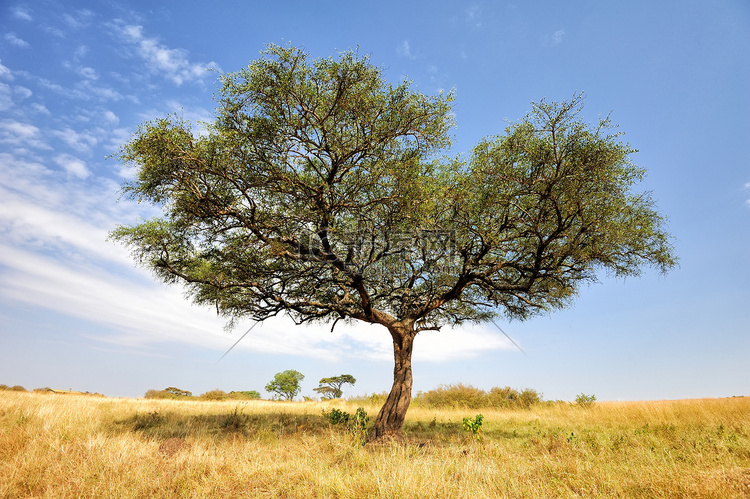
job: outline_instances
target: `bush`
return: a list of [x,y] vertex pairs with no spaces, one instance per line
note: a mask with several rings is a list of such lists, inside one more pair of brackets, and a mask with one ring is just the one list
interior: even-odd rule
[[261,397],[260,392],[253,390],[248,390],[244,391],[230,391],[227,398],[234,399],[240,399],[238,400],[247,399],[260,399]]
[[487,406],[487,394],[482,390],[469,385],[458,384],[456,385],[440,385],[436,389],[425,392],[418,392],[415,398],[416,405],[432,408],[468,408],[475,409]]
[[475,418],[465,417],[463,419],[463,429],[466,431],[472,431],[472,436],[476,439],[481,439],[481,435],[483,420],[484,418],[482,414],[477,414]]
[[148,389],[144,395],[144,398],[149,399],[174,399],[178,397],[171,393],[165,392],[167,391],[162,390]]
[[168,387],[164,389],[164,392],[180,397],[183,396],[188,397],[192,396],[192,392],[185,390],[180,389],[176,387]]
[[525,389],[521,392],[509,387],[500,388],[496,386],[488,392],[469,385],[459,384],[455,385],[441,385],[436,389],[426,392],[419,392],[414,399],[414,405],[431,408],[461,408],[465,409],[494,408],[529,408],[534,405],[539,404],[542,400],[541,395],[533,389]]
[[359,444],[364,445],[366,438],[366,426],[370,418],[362,407],[358,407],[354,415],[348,413],[336,408],[331,409],[329,412],[323,412],[324,417],[328,419],[329,423],[335,426],[342,426],[353,435]]
[[589,408],[593,406],[596,400],[596,396],[592,394],[593,395],[587,395],[583,393],[579,393],[576,397],[575,401],[578,406],[585,408]]
[[218,389],[213,390],[209,391],[202,394],[200,396],[201,399],[216,401],[226,400],[228,398],[228,394],[222,390]]

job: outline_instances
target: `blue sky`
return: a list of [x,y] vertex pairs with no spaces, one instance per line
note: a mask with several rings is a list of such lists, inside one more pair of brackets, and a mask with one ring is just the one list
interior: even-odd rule
[[520,352],[492,324],[419,335],[415,343],[414,391],[460,382],[487,389],[493,386],[531,387],[548,399],[572,400],[577,393],[595,394],[599,400],[664,399],[750,395],[750,86],[750,5],[745,1],[485,1],[273,2],[7,1],[0,6],[0,384],[70,388],[116,396],[142,396],[147,389],[174,386],[200,393],[213,389],[260,391],[278,370],[297,369],[306,375],[302,393],[311,396],[319,378],[349,372],[359,380],[347,395],[388,391],[392,381],[392,355],[386,330],[369,327],[297,327],[283,318],[259,325],[223,359],[219,359],[252,323],[227,332],[212,310],[193,307],[179,289],[156,283],[147,271],[135,268],[126,250],[106,239],[113,227],[155,214],[150,208],[120,198],[119,186],[132,173],[109,158],[141,122],[177,112],[190,121],[211,121],[218,75],[244,68],[268,43],[300,45],[314,57],[327,57],[350,48],[369,55],[394,83],[408,77],[424,94],[455,90],[455,153],[466,152],[483,137],[501,133],[509,122],[523,118],[534,100],[569,100],[576,92],[586,92],[584,119],[594,122],[608,113],[637,152],[631,159],[649,172],[640,188],[652,192],[674,238],[681,266],[665,277],[652,272],[624,281],[602,277],[600,283],[582,289],[573,308],[523,322],[499,323],[524,351]]

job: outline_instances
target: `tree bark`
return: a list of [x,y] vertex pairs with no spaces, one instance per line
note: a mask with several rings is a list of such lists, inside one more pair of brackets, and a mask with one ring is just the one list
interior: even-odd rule
[[416,334],[413,328],[413,324],[399,324],[388,327],[393,339],[394,353],[394,381],[390,392],[376,419],[375,424],[370,435],[371,440],[378,439],[388,436],[399,438],[401,433],[406,414],[411,401],[413,380],[412,376],[411,361],[414,338]]

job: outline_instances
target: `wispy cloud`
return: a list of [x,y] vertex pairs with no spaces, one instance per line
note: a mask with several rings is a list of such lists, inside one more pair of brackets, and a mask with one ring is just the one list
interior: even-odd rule
[[545,34],[542,38],[542,45],[546,47],[554,47],[562,44],[566,35],[566,31],[564,29],[560,29],[550,34]]
[[51,147],[42,140],[41,130],[36,126],[18,121],[10,120],[4,120],[0,122],[0,144],[6,144],[18,147],[28,147],[38,149],[51,149]]
[[55,155],[54,159],[55,163],[66,171],[70,176],[81,179],[85,179],[91,175],[91,173],[87,167],[85,162],[78,158],[66,153]]
[[187,82],[202,82],[208,77],[210,68],[220,70],[215,62],[193,62],[189,60],[188,54],[186,50],[168,48],[162,44],[155,38],[151,38],[144,35],[142,25],[122,25],[116,24],[116,30],[124,41],[135,47],[137,55],[145,61],[150,72],[163,76],[179,86]]
[[412,52],[409,40],[404,40],[401,44],[397,46],[396,51],[399,56],[404,57],[411,59],[416,59]]
[[[746,191],[750,191],[750,182],[746,183],[745,182],[744,188]],[[747,198],[745,202],[746,207],[750,208],[750,198]]]
[[1,78],[12,81],[13,80],[13,76],[11,70],[0,62],[0,78]]
[[24,49],[32,47],[29,43],[15,35],[16,34],[12,33],[5,33],[4,40],[11,45],[17,48],[22,48]]
[[467,24],[471,27],[476,29],[482,27],[482,7],[477,4],[472,4],[466,9],[465,14],[465,20]]
[[27,21],[32,21],[33,18],[30,12],[26,7],[22,6],[14,6],[11,10],[13,17],[20,20]]
[[77,131],[70,128],[63,128],[65,129],[52,131],[52,135],[64,141],[69,147],[77,151],[88,152],[96,145],[98,141],[97,136],[90,132],[84,131]]

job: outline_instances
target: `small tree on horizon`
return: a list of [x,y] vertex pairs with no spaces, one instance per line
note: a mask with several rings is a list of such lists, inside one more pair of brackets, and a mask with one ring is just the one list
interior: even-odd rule
[[319,381],[320,387],[312,389],[323,397],[331,399],[341,398],[343,392],[341,388],[343,384],[349,384],[353,385],[356,383],[356,379],[351,375],[347,374],[343,374],[338,376],[323,378]]
[[306,377],[301,373],[295,370],[286,370],[276,374],[272,380],[265,386],[265,391],[272,393],[276,393],[275,397],[282,398],[282,397],[287,400],[292,400],[301,390],[300,382]]
[[114,230],[112,237],[132,247],[134,258],[167,283],[183,282],[196,304],[211,305],[231,321],[248,318],[261,321],[285,312],[298,323],[356,321],[380,325],[392,340],[394,356],[393,384],[373,426],[373,437],[400,433],[412,395],[412,353],[416,336],[448,326],[487,321],[497,316],[521,320],[571,305],[581,285],[595,281],[602,270],[619,277],[636,275],[647,265],[666,273],[675,263],[667,231],[650,195],[632,190],[646,172],[629,162],[633,148],[622,142],[607,118],[591,127],[579,118],[584,98],[579,94],[567,103],[533,103],[531,113],[500,135],[482,140],[468,155],[445,158],[453,123],[452,94],[429,97],[413,89],[408,81],[391,86],[369,59],[349,50],[334,58],[309,61],[306,53],[294,47],[269,46],[260,58],[241,71],[222,75],[217,119],[201,134],[193,133],[189,124],[174,116],[143,124],[119,153],[119,159],[137,167],[135,179],[124,187],[126,195],[161,207],[164,216]]

